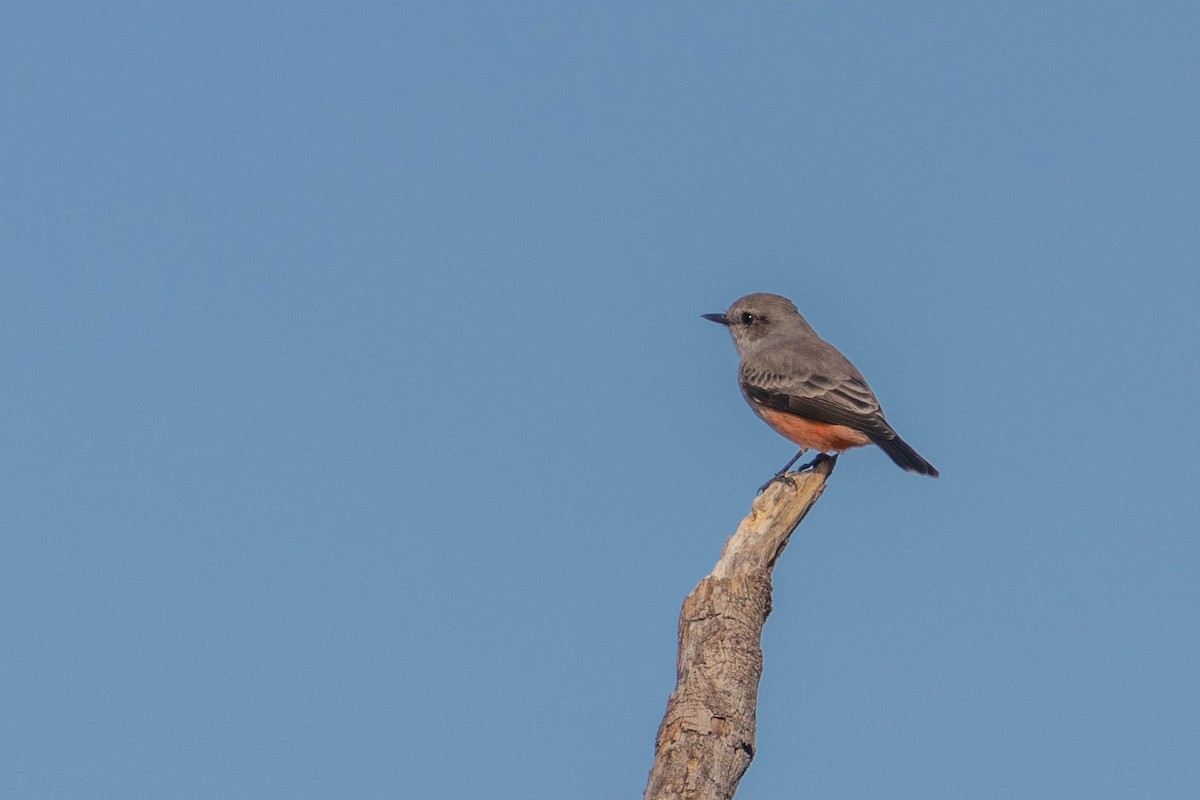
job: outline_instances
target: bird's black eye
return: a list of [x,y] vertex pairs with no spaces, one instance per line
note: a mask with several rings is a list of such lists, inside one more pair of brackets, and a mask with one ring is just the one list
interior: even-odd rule
[[756,321],[757,317],[753,314],[748,312],[742,312],[740,315],[739,320],[741,324],[748,325],[755,321]]

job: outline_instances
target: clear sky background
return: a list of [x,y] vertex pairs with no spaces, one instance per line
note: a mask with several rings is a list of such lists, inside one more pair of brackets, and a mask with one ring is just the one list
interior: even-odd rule
[[756,488],[793,453],[743,405],[728,334],[699,318],[754,290],[783,293],[867,375],[897,429],[943,472],[937,481],[902,473],[874,448],[848,454],[777,568],[760,697],[758,751],[738,798],[1179,798],[1200,796],[1200,334],[1200,6],[1193,2],[964,4],[19,3],[7,5],[0,26],[0,365],[0,796],[8,798],[609,798],[641,796],[674,670],[677,611],[748,509]]

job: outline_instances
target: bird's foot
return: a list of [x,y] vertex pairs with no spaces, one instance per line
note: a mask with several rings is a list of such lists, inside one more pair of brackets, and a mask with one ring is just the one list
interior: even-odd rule
[[757,494],[762,494],[768,487],[777,482],[785,482],[790,484],[794,489],[795,485],[794,481],[791,477],[793,473],[783,472],[779,472],[757,489]]
[[832,456],[825,453],[818,453],[813,459],[797,468],[796,472],[801,472],[812,469],[825,461],[836,459],[836,455]]
[[774,483],[784,481],[795,487],[794,475],[813,469],[824,461],[836,459],[836,455],[832,456],[825,453],[818,453],[812,460],[800,466],[793,472],[788,472],[788,470],[797,459],[794,459],[778,472],[758,489],[757,494],[761,494],[770,486]]

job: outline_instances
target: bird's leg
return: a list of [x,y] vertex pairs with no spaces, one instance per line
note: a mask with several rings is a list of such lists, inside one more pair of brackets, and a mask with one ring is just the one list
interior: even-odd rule
[[801,448],[798,453],[789,460],[775,475],[776,478],[781,476],[788,472],[793,465],[802,457],[807,450],[806,448]]
[[780,480],[786,479],[785,477],[788,471],[806,452],[806,448],[801,448],[797,454],[793,457],[769,480],[758,489],[758,493],[760,494],[773,483]]
[[799,472],[812,469],[825,460],[836,460],[837,454],[831,456],[823,452],[820,453],[809,462],[800,466],[796,471]]
[[[763,492],[773,483],[777,481],[784,480],[791,482],[792,479],[788,473],[788,469],[807,451],[802,448],[799,453],[794,457],[777,473],[767,482],[757,490],[760,495]],[[837,457],[836,453],[832,455],[821,452],[816,455],[813,459],[797,468],[796,473],[812,469],[825,461],[836,461]]]

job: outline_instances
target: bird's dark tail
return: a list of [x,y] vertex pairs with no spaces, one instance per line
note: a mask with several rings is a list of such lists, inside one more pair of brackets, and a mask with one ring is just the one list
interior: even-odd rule
[[900,437],[893,434],[893,438],[877,437],[872,437],[873,442],[878,446],[899,466],[906,471],[935,478],[939,476],[938,470],[921,456]]

